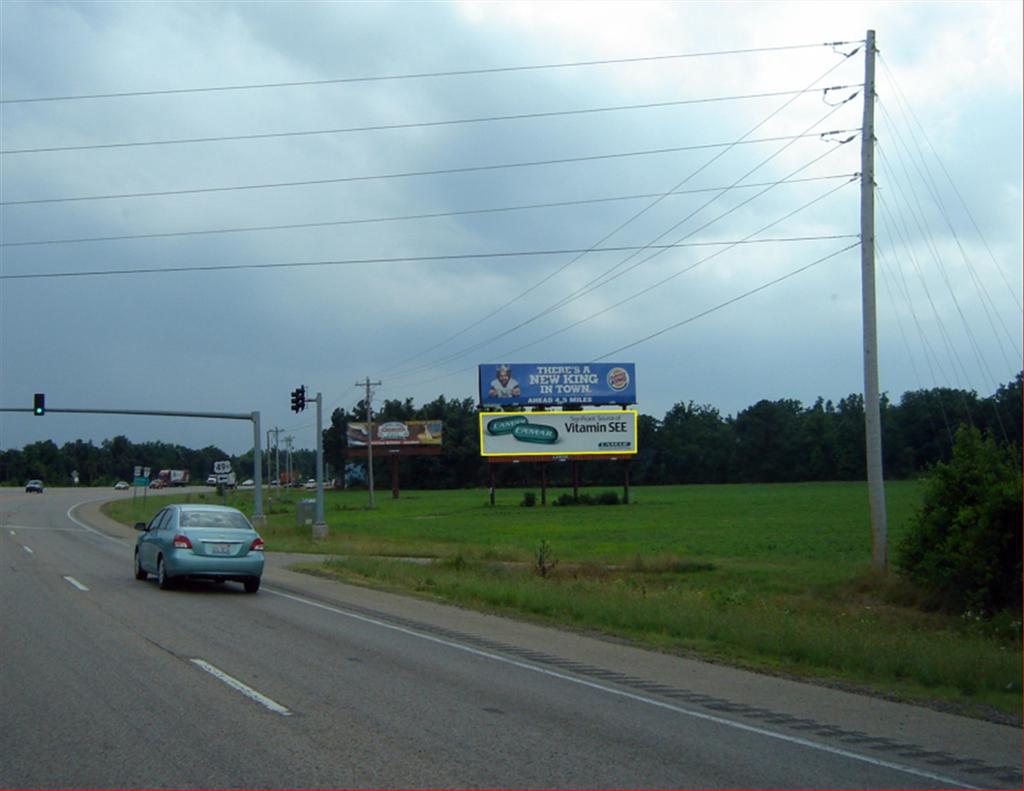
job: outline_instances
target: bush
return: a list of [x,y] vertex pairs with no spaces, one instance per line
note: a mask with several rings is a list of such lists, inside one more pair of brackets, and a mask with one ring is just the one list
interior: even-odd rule
[[534,507],[536,504],[536,497],[535,493],[531,492],[525,493],[521,502],[521,506],[526,507]]
[[554,501],[554,505],[559,506],[584,505],[617,505],[621,502],[617,492],[603,492],[596,498],[588,493],[580,494],[577,500],[571,495],[567,493],[563,493]]
[[1022,539],[1022,482],[1019,464],[1011,449],[1000,449],[992,439],[982,437],[978,429],[962,427],[957,432],[950,462],[936,464],[926,487],[923,507],[911,529],[897,549],[896,564],[910,580],[923,589],[937,605],[947,609],[964,610],[987,616],[1005,608],[1021,608]]

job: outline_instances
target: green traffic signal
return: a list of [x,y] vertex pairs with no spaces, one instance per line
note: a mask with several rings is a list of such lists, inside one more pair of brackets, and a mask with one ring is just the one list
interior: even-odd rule
[[41,393],[36,393],[34,396],[34,401],[33,414],[36,416],[41,416],[45,414],[45,394]]

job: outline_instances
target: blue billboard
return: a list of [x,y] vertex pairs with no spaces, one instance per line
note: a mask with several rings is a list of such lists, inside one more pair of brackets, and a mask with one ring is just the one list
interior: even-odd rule
[[560,364],[500,363],[496,364],[482,364],[478,367],[480,403],[483,407],[581,405],[631,405],[637,403],[636,392],[635,365],[631,363],[576,363]]

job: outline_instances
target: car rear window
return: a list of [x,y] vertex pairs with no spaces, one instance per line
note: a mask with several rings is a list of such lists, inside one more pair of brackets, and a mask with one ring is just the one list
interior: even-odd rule
[[249,524],[243,515],[239,513],[196,511],[183,511],[180,515],[179,523],[181,527],[208,528],[222,528],[251,529]]

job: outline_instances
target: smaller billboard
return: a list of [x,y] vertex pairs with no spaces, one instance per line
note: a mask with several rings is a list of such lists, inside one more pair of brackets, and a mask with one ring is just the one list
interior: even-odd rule
[[480,403],[484,407],[582,405],[631,405],[637,403],[635,370],[634,363],[562,363],[558,364],[500,363],[480,365],[478,369]]
[[480,414],[481,456],[494,456],[558,455],[562,456],[603,454],[612,455],[635,454],[637,450],[637,410],[594,410],[575,412],[497,412]]
[[[438,421],[391,421],[371,424],[372,446],[441,446],[443,437],[443,422]],[[349,447],[367,447],[368,441],[367,424],[363,422],[350,422],[347,426],[347,443]]]

